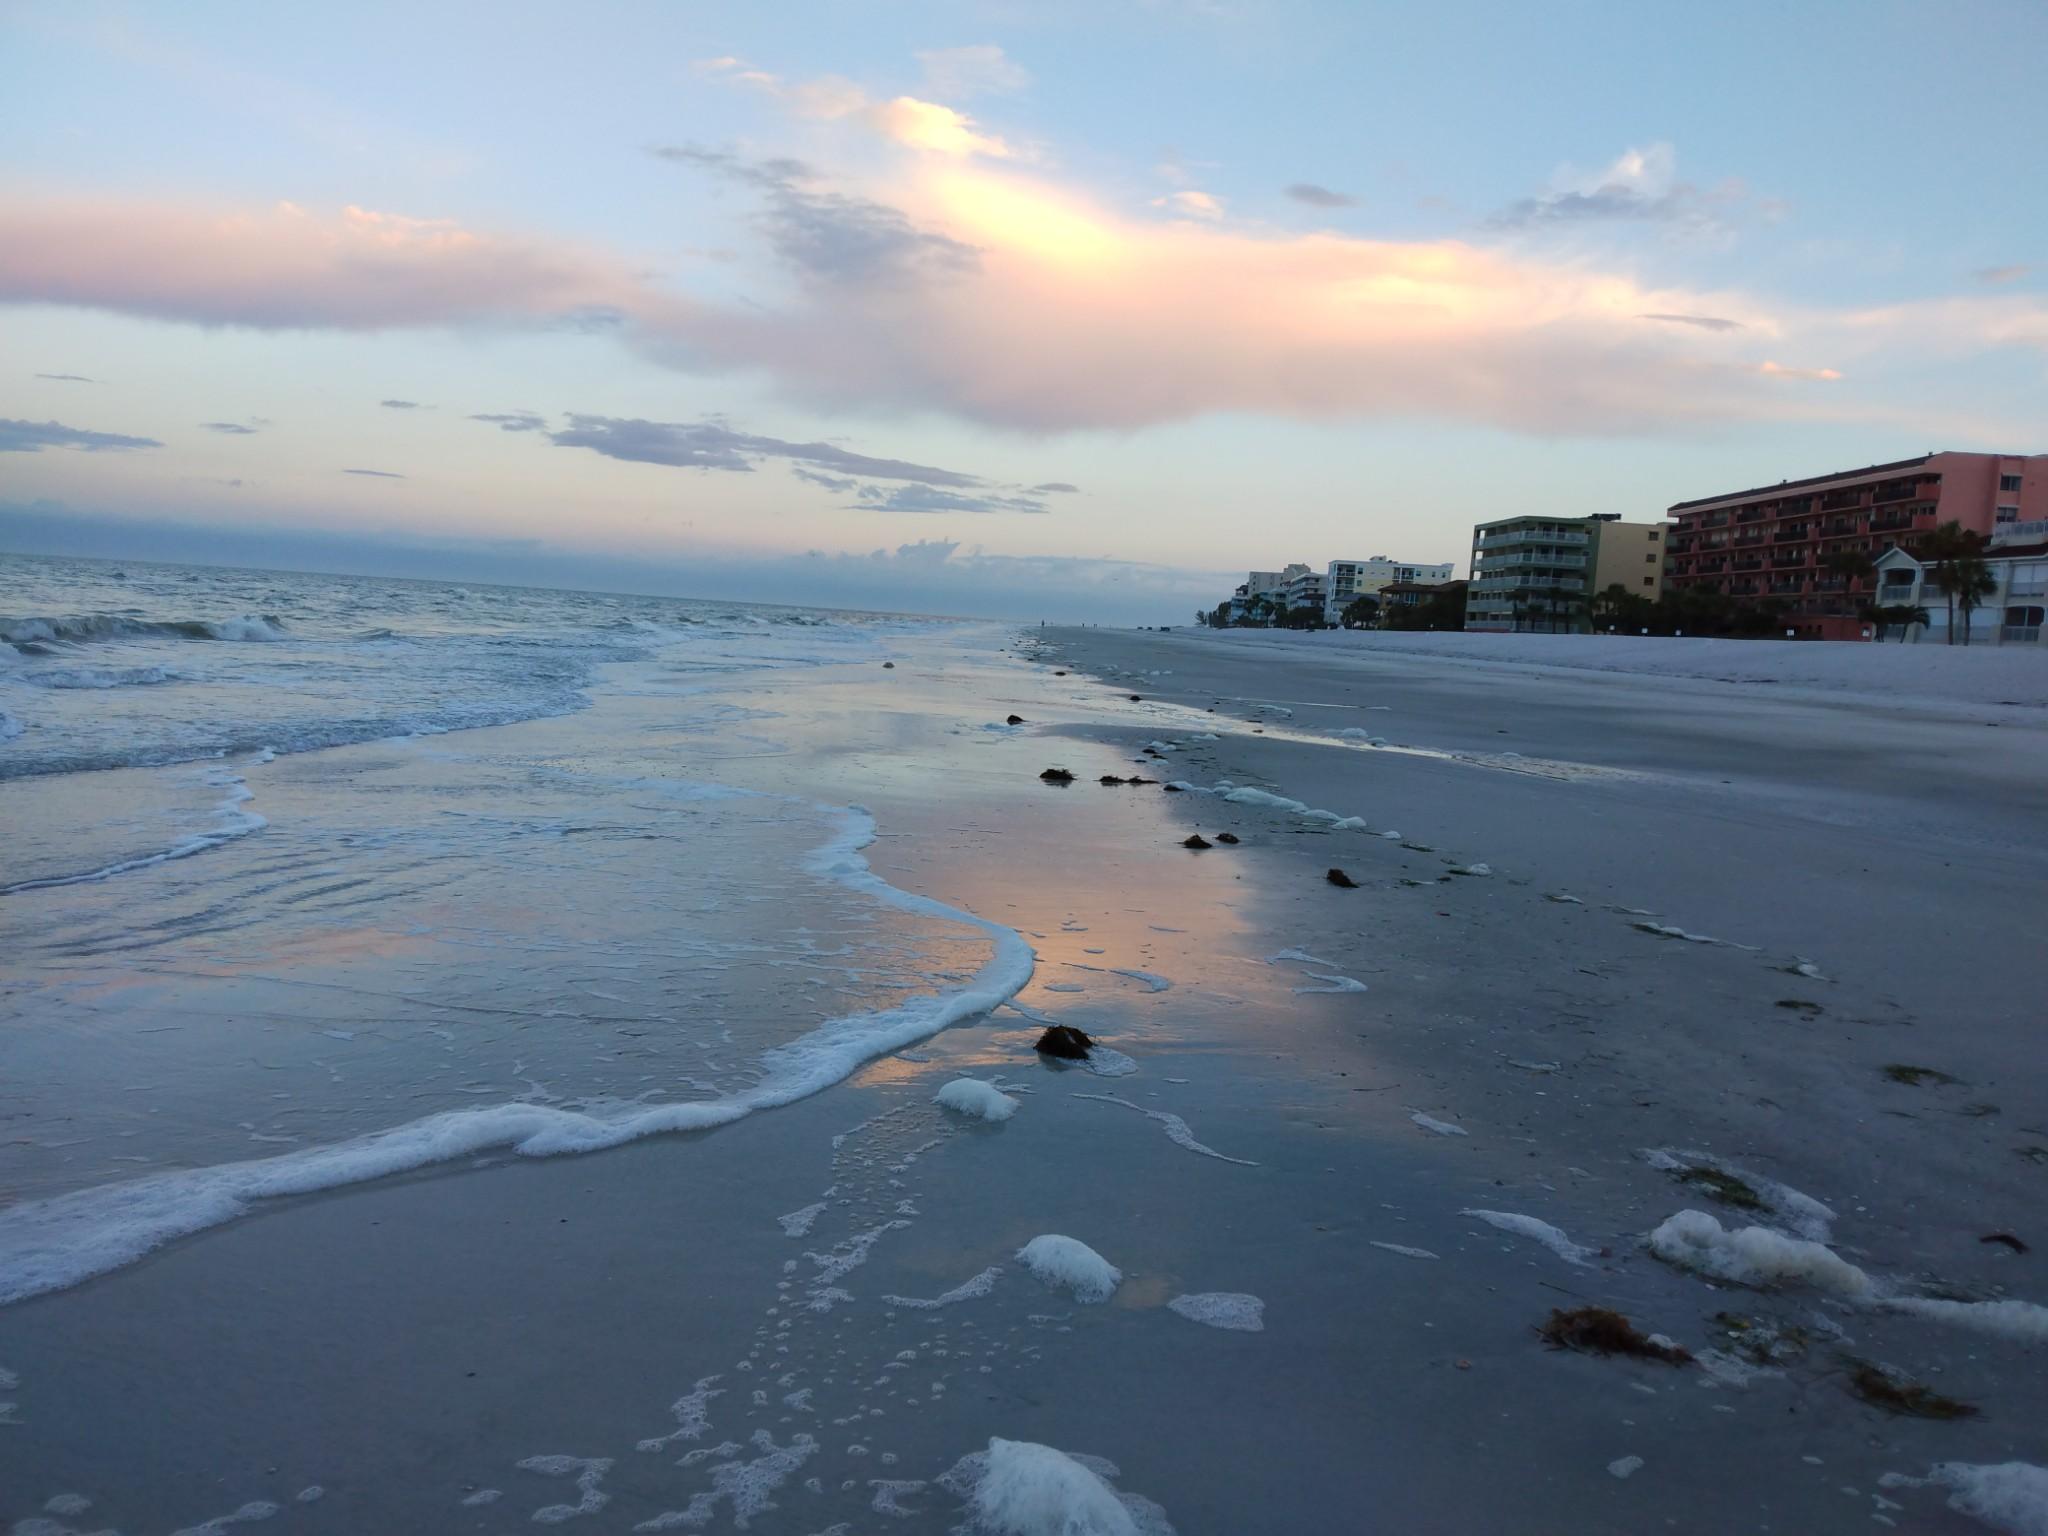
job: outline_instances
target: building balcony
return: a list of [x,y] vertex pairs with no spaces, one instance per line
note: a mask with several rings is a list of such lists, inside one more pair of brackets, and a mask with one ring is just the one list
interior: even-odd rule
[[1869,524],[1869,530],[1874,533],[1911,529],[1920,514],[1916,511],[1901,511],[1873,515]]
[[1588,535],[1582,531],[1561,530],[1546,532],[1529,529],[1521,529],[1482,535],[1475,540],[1475,547],[1484,550],[1527,544],[1543,545],[1584,546],[1588,541]]
[[1763,561],[1760,557],[1737,558],[1731,562],[1731,569],[1738,572],[1749,572],[1760,571],[1763,567]]
[[1773,537],[1772,543],[1779,544],[1810,542],[1813,536],[1805,526],[1794,526],[1780,529]]
[[1857,507],[1863,504],[1863,492],[1861,488],[1832,492],[1822,495],[1819,505],[1822,512],[1836,511]]
[[1583,555],[1533,552],[1483,556],[1478,567],[1481,575],[1512,568],[1543,567],[1566,569],[1581,569],[1587,565],[1587,557]]

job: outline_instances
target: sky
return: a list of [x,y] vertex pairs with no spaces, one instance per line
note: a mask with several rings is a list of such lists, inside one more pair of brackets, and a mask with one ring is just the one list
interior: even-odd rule
[[1524,512],[1654,519],[1674,501],[1940,449],[2048,452],[2048,7],[2037,0],[1727,0],[1715,6],[1259,0],[787,0],[766,4],[107,5],[0,3],[0,548],[359,570],[1024,617],[1184,622],[1255,568],[1373,556],[1461,563],[1476,521]]

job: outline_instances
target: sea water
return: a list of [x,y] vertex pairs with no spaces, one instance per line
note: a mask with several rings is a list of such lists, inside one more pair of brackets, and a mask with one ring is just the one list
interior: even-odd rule
[[0,561],[0,1107],[0,1304],[76,1282],[276,1198],[434,1165],[594,1150],[648,1134],[706,1129],[833,1084],[870,1059],[1000,1003],[1029,978],[1031,953],[1014,932],[886,884],[864,862],[872,820],[777,771],[778,677],[878,666],[891,647],[943,621],[672,599],[11,556]]

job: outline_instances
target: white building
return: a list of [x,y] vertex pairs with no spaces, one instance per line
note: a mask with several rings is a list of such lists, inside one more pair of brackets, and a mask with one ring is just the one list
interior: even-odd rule
[[1304,567],[1290,567],[1290,571],[1298,571],[1289,580],[1285,589],[1285,604],[1289,610],[1310,609],[1320,616],[1326,612],[1327,578],[1323,573],[1311,571]]
[[[1984,558],[1995,585],[1970,616],[1967,637],[1961,633],[1961,615],[1957,615],[1957,641],[1978,644],[2044,644],[2044,612],[2048,612],[2048,522],[2010,525],[1984,550]],[[1944,644],[1949,640],[1951,601],[1938,582],[1939,563],[1925,563],[1896,545],[1873,561],[1875,576],[1874,606],[1924,609],[1928,624],[1908,626],[1904,639]],[[1899,638],[1893,629],[1878,638]]]
[[1383,586],[1396,582],[1439,584],[1452,580],[1454,563],[1426,564],[1397,562],[1383,555],[1366,560],[1342,560],[1329,562],[1325,580],[1324,617],[1329,624],[1338,624],[1344,609],[1358,596],[1375,596]]
[[1280,571],[1252,571],[1248,573],[1247,581],[1236,588],[1229,603],[1229,619],[1232,624],[1243,624],[1255,598],[1266,597],[1275,609],[1288,606],[1288,587],[1292,581],[1310,571],[1303,563],[1291,563]]

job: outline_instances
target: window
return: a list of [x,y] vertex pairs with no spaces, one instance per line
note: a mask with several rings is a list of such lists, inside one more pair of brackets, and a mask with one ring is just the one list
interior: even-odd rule
[[2044,620],[2044,609],[2040,606],[2013,606],[2005,609],[2000,639],[2011,641],[2039,641]]
[[1655,563],[1658,556],[1654,553],[1647,553],[1645,556],[1645,563]]
[[1646,576],[1642,578],[1642,585],[1649,587],[1655,587],[1655,577]]
[[1998,505],[1996,509],[1995,522],[2000,524],[2017,522],[2019,509],[2016,505]]
[[2018,492],[2021,488],[2021,477],[2017,475],[2000,475],[1998,488],[2000,492]]
[[1659,542],[1660,530],[1651,529],[1648,534],[1648,541],[1654,543]]

